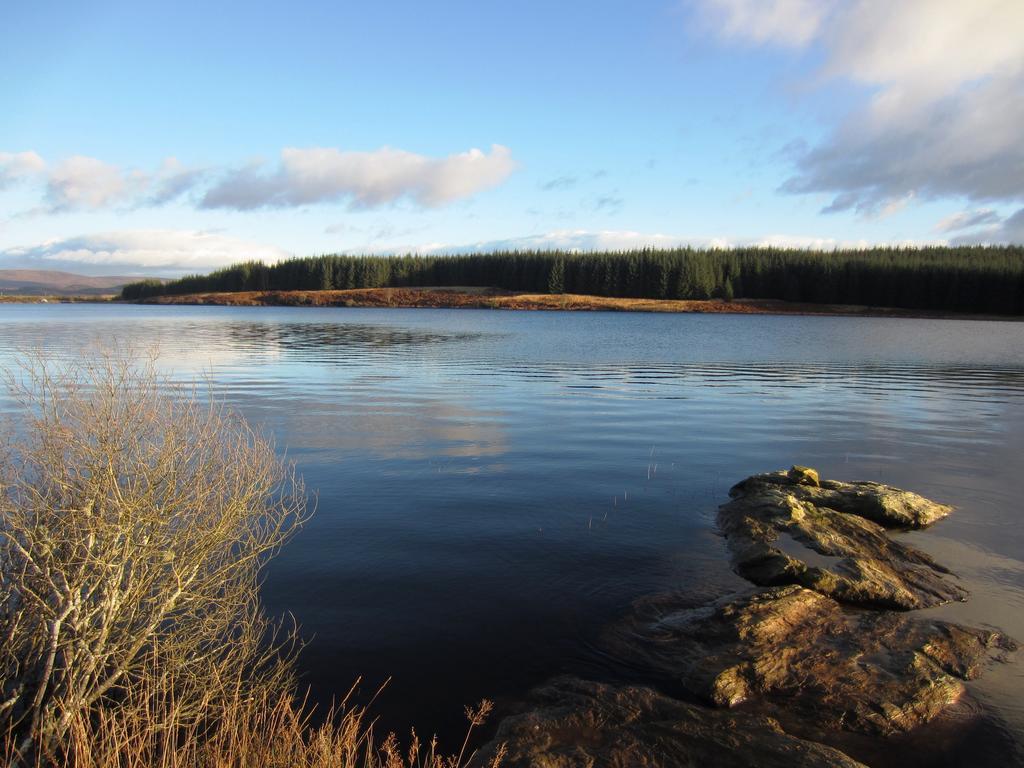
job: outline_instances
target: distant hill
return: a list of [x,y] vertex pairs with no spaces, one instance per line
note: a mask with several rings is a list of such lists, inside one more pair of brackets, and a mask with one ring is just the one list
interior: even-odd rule
[[5,294],[30,295],[97,295],[117,293],[124,284],[140,280],[140,276],[87,276],[59,271],[18,269],[0,269],[0,293]]

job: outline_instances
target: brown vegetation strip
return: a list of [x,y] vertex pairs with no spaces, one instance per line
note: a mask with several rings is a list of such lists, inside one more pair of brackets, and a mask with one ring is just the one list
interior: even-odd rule
[[947,317],[985,319],[989,316],[923,312],[901,309],[846,305],[798,303],[767,299],[707,300],[668,300],[610,297],[570,294],[540,294],[516,293],[494,289],[469,291],[438,288],[375,288],[342,290],[226,292],[154,297],[143,303],[240,306],[320,306],[418,308],[473,308],[519,310],[608,311],[691,313],[839,315],[895,317]]

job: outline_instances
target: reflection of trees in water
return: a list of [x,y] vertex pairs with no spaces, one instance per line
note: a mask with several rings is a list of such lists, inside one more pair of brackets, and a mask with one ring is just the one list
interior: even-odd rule
[[[82,323],[53,322],[0,324],[0,346],[13,351],[18,348],[47,348],[57,355],[75,356],[95,343],[116,339],[135,344],[140,349],[158,347],[162,362],[175,368],[292,358],[301,362],[330,364],[359,358],[362,354],[393,352],[396,360],[425,349],[446,355],[466,342],[485,342],[475,348],[472,360],[462,360],[458,370],[467,375],[484,376],[492,382],[546,380],[597,395],[653,398],[687,396],[678,388],[694,386],[751,392],[829,387],[867,394],[956,394],[964,398],[1018,398],[1024,395],[1024,367],[1007,365],[795,360],[736,359],[685,360],[695,352],[673,342],[665,348],[656,339],[641,347],[618,348],[613,345],[600,348],[598,357],[569,349],[561,360],[546,357],[543,339],[512,334],[444,330],[363,323],[250,320],[218,321],[215,315],[169,322],[165,316]],[[664,357],[678,351],[675,362]]]
[[602,382],[612,389],[614,384],[634,385],[637,389],[649,385],[653,395],[658,387],[683,384],[726,389],[772,388],[783,389],[803,389],[831,385],[853,390],[862,389],[867,392],[890,393],[905,391],[922,393],[955,391],[964,396],[983,396],[988,397],[995,389],[1010,397],[1024,397],[1024,369],[980,366],[944,366],[877,363],[811,363],[784,361],[772,362],[734,361],[667,364],[661,362],[620,366],[580,364],[522,364],[504,367],[503,372],[525,378],[547,379],[576,378],[579,386],[601,388]]
[[486,336],[479,333],[461,333],[412,328],[365,324],[333,323],[257,323],[235,322],[220,326],[220,331],[234,345],[249,348],[263,346],[276,346],[286,350],[337,350],[341,351],[393,347],[420,347],[472,340]]
[[488,334],[465,332],[453,332],[382,325],[317,322],[218,321],[209,317],[170,322],[165,317],[92,321],[84,324],[60,322],[0,324],[0,364],[19,349],[45,349],[57,359],[73,359],[92,349],[107,346],[113,340],[140,352],[152,350],[158,352],[160,365],[178,374],[215,369],[240,363],[286,361],[289,357],[307,363],[329,364],[356,359],[367,353],[393,353],[396,359],[420,351],[478,339]]

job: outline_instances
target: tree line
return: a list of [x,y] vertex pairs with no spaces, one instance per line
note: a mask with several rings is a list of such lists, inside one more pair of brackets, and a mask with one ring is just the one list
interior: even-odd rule
[[769,248],[639,250],[618,252],[504,251],[470,255],[380,256],[331,255],[294,258],[271,264],[251,260],[203,275],[192,275],[168,282],[148,280],[126,285],[121,296],[128,300],[193,293],[280,290],[335,290],[388,287],[459,286],[492,287],[524,292],[569,293],[619,297],[680,299],[737,298],[774,299],[797,302],[870,305],[924,310],[1024,315],[1024,246],[937,247],[920,248],[883,248],[827,251]]

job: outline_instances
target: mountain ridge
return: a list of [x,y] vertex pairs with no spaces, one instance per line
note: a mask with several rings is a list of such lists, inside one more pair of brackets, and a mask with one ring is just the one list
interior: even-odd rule
[[133,275],[89,276],[55,270],[15,269],[0,269],[0,294],[33,295],[99,295],[117,293],[124,284],[145,278],[143,276]]

